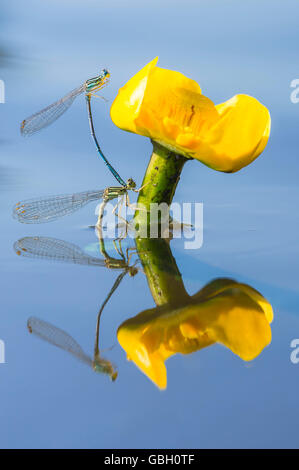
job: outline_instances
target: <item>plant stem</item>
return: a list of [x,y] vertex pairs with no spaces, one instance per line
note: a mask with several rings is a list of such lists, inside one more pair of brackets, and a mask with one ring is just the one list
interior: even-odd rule
[[[176,188],[179,181],[181,172],[185,163],[188,159],[180,155],[174,153],[157,143],[152,141],[153,145],[153,152],[142,183],[143,188],[138,197],[138,204],[143,205],[149,212],[151,203],[155,203],[159,204],[163,202],[169,205],[171,204]],[[136,210],[136,215],[138,218],[138,213]]]
[[183,304],[188,296],[181,278],[181,275],[171,252],[168,240],[161,238],[150,238],[147,228],[150,222],[150,212],[152,203],[160,204],[165,203],[170,206],[172,202],[177,185],[179,181],[181,172],[187,159],[180,155],[174,153],[157,143],[153,142],[153,152],[142,183],[143,188],[139,195],[137,203],[146,210],[135,211],[134,222],[136,230],[140,230],[140,227],[146,227],[145,235],[141,235],[136,238],[136,243],[138,254],[143,266],[153,298],[157,305],[172,304],[178,305]]
[[186,291],[183,283],[182,278],[170,248],[168,241],[164,239],[137,238],[135,241],[139,257],[141,261],[152,295],[157,306],[168,304],[178,307],[185,304],[189,296]]

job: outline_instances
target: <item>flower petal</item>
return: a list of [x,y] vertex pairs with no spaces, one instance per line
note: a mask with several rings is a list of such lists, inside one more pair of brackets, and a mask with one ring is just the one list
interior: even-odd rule
[[239,283],[231,279],[222,278],[212,281],[199,292],[187,300],[185,306],[178,308],[168,305],[144,311],[120,325],[117,334],[118,341],[129,357],[136,365],[144,373],[160,388],[166,388],[167,382],[166,360],[177,353],[190,354],[203,348],[210,346],[216,342],[221,343],[244,360],[249,361],[258,356],[261,352],[271,341],[271,328],[269,324],[272,320],[273,314],[271,305],[260,293],[248,285]]
[[148,78],[151,72],[154,68],[158,60],[158,57],[156,57],[135,75],[120,89],[116,98],[112,104],[110,112],[111,118],[115,125],[125,130],[132,132],[137,132],[134,121],[139,112],[143,100],[144,92],[147,86]]
[[194,81],[177,72],[156,67],[157,57],[135,75],[128,82],[119,92],[111,107],[111,118],[116,125],[125,130],[149,137],[173,151],[189,158],[194,158],[216,170],[226,172],[235,172],[249,164],[259,156],[265,148],[270,134],[271,120],[269,112],[259,101],[248,95],[237,95],[225,102],[215,106],[211,100],[201,94],[200,86]]
[[165,389],[167,385],[167,370],[164,362],[165,358],[161,353],[158,348],[152,349],[151,345],[147,344],[142,339],[142,331],[129,320],[126,322],[118,329],[117,336],[119,343],[126,352],[128,359],[133,361],[140,370],[146,375],[161,389]]
[[[173,148],[179,153],[185,154],[186,150],[190,153],[194,146],[198,145],[197,137],[208,125],[212,125],[218,118],[218,113],[212,101],[200,93],[200,88],[196,91],[191,90],[196,88],[194,80],[189,80],[189,89],[183,88],[179,86],[170,89],[168,85],[170,78],[161,85],[159,76],[162,69],[156,68],[153,73],[144,94],[143,102],[137,117],[135,118],[136,129],[139,134],[146,135],[166,146]],[[175,72],[175,77],[180,81],[179,73]]]
[[230,172],[235,172],[249,164],[259,156],[266,146],[269,137],[271,124],[271,120],[269,112],[266,107],[253,97],[246,95],[237,95],[224,103],[217,105],[216,108],[219,114],[219,118],[210,129],[201,134],[199,144],[193,156],[210,167],[219,171]]

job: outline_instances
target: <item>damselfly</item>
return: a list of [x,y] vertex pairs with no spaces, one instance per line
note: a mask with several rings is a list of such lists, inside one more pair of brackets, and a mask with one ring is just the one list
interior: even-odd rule
[[74,101],[76,97],[84,93],[86,100],[89,122],[90,130],[98,152],[112,174],[120,184],[122,188],[131,189],[136,189],[136,183],[130,178],[125,182],[109,162],[102,150],[95,134],[91,106],[91,97],[96,96],[96,91],[104,87],[108,83],[110,75],[109,70],[103,69],[98,76],[87,80],[79,87],[70,92],[62,98],[24,120],[21,124],[21,134],[24,136],[29,136],[37,132],[50,125],[66,112]]
[[[109,201],[122,196],[126,198],[126,203],[129,207],[130,205],[127,192],[129,188],[127,187],[109,187],[104,190],[93,190],[71,194],[59,195],[42,198],[36,198],[18,202],[13,209],[13,217],[22,223],[31,224],[35,224],[49,222],[69,214],[71,214],[80,209],[90,202],[95,201],[102,200],[102,204],[100,206],[98,217],[98,225],[100,225],[103,217],[105,205]],[[122,201],[121,199],[113,210],[115,210]],[[131,179],[127,182],[130,183]]]
[[78,96],[84,93],[89,96],[93,95],[100,89],[107,84],[110,76],[109,70],[103,69],[98,76],[87,80],[81,85],[64,96],[64,97],[22,121],[21,126],[21,134],[24,136],[29,136],[50,125],[66,112],[72,104],[76,98]]

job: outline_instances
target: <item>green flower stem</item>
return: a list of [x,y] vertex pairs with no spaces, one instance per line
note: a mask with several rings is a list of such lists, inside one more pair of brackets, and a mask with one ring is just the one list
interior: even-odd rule
[[179,271],[170,249],[168,240],[161,238],[150,238],[147,230],[150,220],[150,215],[151,203],[171,205],[177,185],[179,181],[181,172],[187,159],[184,157],[175,153],[153,141],[153,152],[142,183],[143,188],[139,195],[137,203],[146,210],[136,211],[134,218],[135,228],[138,230],[145,225],[147,237],[142,235],[136,238],[136,243],[138,254],[143,266],[154,301],[159,306],[167,304],[177,305],[175,306],[183,305],[188,297]]
[[[153,152],[142,183],[143,188],[139,195],[137,202],[149,211],[151,202],[159,204],[163,202],[169,205],[171,204],[176,188],[179,181],[181,172],[185,163],[188,159],[180,155],[174,153],[159,144],[153,141]],[[136,211],[136,217],[137,219],[141,211]]]
[[185,289],[182,278],[176,263],[167,240],[161,238],[157,239],[145,238],[138,238],[135,240],[138,253],[140,259],[147,278],[148,284],[155,302],[157,306],[161,306],[167,304],[176,306],[185,305],[186,301],[189,297]]

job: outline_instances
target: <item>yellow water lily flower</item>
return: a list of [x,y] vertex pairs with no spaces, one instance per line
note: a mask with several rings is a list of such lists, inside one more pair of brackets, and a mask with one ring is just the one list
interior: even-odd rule
[[226,172],[235,172],[249,164],[263,152],[269,138],[271,122],[270,114],[266,107],[253,97],[242,94],[236,95],[224,103],[216,105],[208,98],[202,95],[200,86],[194,81],[177,72],[160,68],[155,65],[159,58],[155,58],[128,81],[126,85],[120,89],[111,107],[110,113],[113,122],[122,129],[146,136],[175,152],[184,156],[197,159],[206,165],[216,170]]
[[119,327],[117,335],[119,343],[126,352],[128,359],[132,360],[160,389],[165,389],[167,384],[167,374],[165,362],[169,357],[178,353],[188,354],[216,343],[221,343],[245,361],[249,361],[258,356],[261,352],[271,341],[271,329],[269,325],[273,317],[272,307],[262,295],[250,286],[228,279],[219,279],[207,285],[197,294],[187,300],[185,306],[178,308],[174,308],[167,305],[144,311],[135,317],[126,321]]

